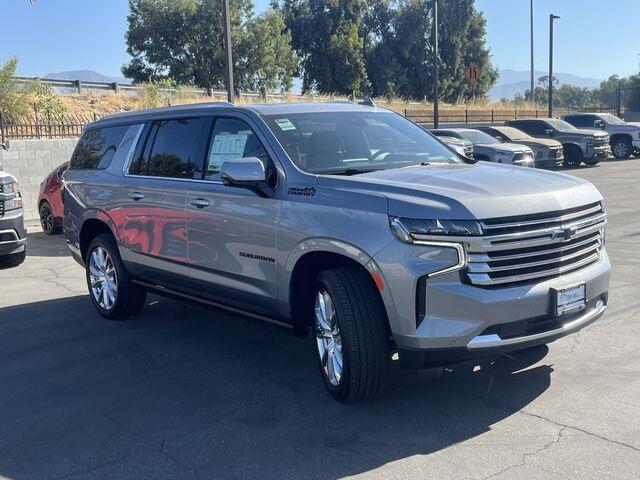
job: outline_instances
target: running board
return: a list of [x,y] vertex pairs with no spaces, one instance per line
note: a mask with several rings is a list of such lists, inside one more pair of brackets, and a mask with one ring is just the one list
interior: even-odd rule
[[269,323],[283,328],[292,329],[293,325],[276,319],[274,318],[262,315],[225,304],[202,298],[197,296],[174,290],[168,288],[163,286],[149,283],[134,279],[132,279],[132,282],[161,294],[179,297],[202,304],[241,315],[250,317],[254,319]]

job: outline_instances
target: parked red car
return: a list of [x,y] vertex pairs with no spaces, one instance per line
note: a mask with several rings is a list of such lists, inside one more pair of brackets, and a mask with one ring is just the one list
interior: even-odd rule
[[50,235],[60,234],[62,227],[63,208],[62,185],[62,175],[68,167],[68,162],[58,167],[51,172],[40,185],[40,191],[38,201],[39,216],[42,228],[45,234]]

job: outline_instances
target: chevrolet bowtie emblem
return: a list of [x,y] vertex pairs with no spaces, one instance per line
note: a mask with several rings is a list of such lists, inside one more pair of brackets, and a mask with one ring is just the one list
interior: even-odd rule
[[553,231],[551,237],[552,239],[563,238],[564,240],[568,240],[572,238],[576,234],[578,230],[578,226],[573,226],[571,227],[564,227],[557,229]]

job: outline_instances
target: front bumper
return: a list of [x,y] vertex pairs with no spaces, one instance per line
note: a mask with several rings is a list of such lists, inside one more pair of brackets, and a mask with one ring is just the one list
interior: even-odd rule
[[[384,250],[373,258],[384,280],[385,288],[381,293],[387,312],[393,337],[402,363],[418,367],[446,363],[495,354],[503,351],[518,350],[532,345],[549,342],[578,330],[601,316],[606,306],[609,286],[610,264],[606,249],[602,248],[600,260],[592,265],[557,277],[531,283],[500,287],[482,287],[465,283],[462,271],[453,271],[442,275],[429,277],[420,289],[419,280],[426,274],[425,268],[441,268],[433,263],[436,259],[451,263],[451,259],[445,260],[446,248],[439,252],[428,249],[421,253],[412,254],[416,247],[399,245],[395,241],[390,252]],[[551,289],[559,289],[585,281],[587,308],[575,316],[553,317]]]
[[11,211],[0,217],[0,256],[9,255],[22,252],[26,247],[26,229],[24,225],[23,213],[22,209],[14,211]]
[[592,147],[587,147],[586,152],[584,152],[584,158],[588,159],[597,158],[606,158],[611,156],[611,148],[608,144],[604,146]]
[[537,168],[552,168],[561,165],[564,161],[564,157],[563,155],[559,157],[550,157],[546,158],[536,159],[535,163]]

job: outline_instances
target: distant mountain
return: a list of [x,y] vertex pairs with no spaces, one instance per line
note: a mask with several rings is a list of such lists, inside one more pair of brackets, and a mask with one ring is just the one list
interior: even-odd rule
[[55,73],[49,73],[42,77],[43,78],[63,80],[77,80],[91,82],[107,82],[130,83],[130,81],[122,77],[107,76],[91,70],[75,70],[73,71],[66,71]]
[[[518,93],[523,94],[530,86],[530,71],[518,71],[507,69],[499,71],[500,75],[498,81],[488,93],[489,97],[493,100],[498,100],[502,98],[512,99]],[[594,88],[599,86],[602,80],[593,78],[583,77],[571,74],[558,72],[553,74],[558,78],[560,84],[569,84],[589,88]],[[538,86],[537,79],[545,75],[549,72],[536,71],[535,76],[536,86]]]

